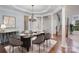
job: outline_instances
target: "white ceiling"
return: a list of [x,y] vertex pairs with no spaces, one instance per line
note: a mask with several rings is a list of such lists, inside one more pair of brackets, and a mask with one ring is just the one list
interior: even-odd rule
[[[33,9],[33,13],[36,14],[45,14],[51,12],[52,12],[57,8],[61,6],[59,5],[34,5]],[[31,14],[32,12],[32,5],[0,5],[0,9],[1,8],[12,10],[16,10],[17,12],[17,10],[23,12]]]

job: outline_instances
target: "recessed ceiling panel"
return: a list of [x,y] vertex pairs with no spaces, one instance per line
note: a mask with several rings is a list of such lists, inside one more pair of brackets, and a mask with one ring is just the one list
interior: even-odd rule
[[45,14],[51,12],[57,8],[58,7],[60,6],[58,5],[34,5],[33,7],[33,11],[32,9],[32,5],[1,5],[0,7],[5,8],[3,9],[16,10],[24,12],[31,14],[31,13],[40,14]]

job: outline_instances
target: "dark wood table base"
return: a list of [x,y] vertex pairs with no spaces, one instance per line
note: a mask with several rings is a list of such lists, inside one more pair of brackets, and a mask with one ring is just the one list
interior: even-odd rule
[[31,45],[31,37],[25,38],[21,36],[21,40],[23,43],[22,47],[26,48],[27,50],[28,53],[29,51],[29,49]]

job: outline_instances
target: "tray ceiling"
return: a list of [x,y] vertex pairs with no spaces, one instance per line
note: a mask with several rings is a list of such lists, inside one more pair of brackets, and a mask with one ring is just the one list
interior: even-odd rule
[[[38,14],[45,14],[51,12],[52,12],[57,8],[61,6],[58,5],[34,5],[33,10],[34,8],[33,13]],[[32,5],[0,5],[1,8],[12,10],[15,10],[18,11],[16,10],[20,11],[31,14],[32,12]]]

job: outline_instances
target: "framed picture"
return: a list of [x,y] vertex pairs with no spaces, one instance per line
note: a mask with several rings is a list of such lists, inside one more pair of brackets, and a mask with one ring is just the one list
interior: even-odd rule
[[4,21],[4,25],[5,24],[7,28],[15,28],[16,26],[16,21],[15,17],[11,16],[3,16]]

